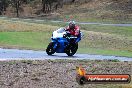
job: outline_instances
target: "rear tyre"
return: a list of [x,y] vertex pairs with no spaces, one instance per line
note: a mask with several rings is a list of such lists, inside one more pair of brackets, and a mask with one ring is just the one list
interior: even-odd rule
[[76,53],[78,48],[78,44],[71,44],[67,46],[65,50],[65,52],[68,56],[72,56]]
[[48,48],[47,46],[46,53],[49,55],[51,55],[55,53],[55,52],[54,48],[53,50],[54,44],[52,41],[50,44],[49,42]]

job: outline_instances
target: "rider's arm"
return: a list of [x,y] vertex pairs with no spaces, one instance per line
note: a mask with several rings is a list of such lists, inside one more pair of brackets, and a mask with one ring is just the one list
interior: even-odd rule
[[69,30],[69,26],[67,26],[66,28],[65,26],[65,31],[68,31]]
[[75,36],[78,36],[80,32],[79,27],[77,25],[76,27],[75,30],[76,28],[75,32]]
[[69,26],[65,28],[65,31],[68,33],[66,34],[70,34],[69,30]]

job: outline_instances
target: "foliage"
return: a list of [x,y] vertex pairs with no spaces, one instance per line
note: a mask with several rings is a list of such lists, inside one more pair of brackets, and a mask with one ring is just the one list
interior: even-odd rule
[[9,2],[8,4],[9,0],[0,0],[0,14],[1,16],[3,12],[6,11],[7,6],[8,8]]
[[22,8],[20,7],[24,4],[27,4],[31,1],[29,0],[11,0],[10,2],[13,8],[14,7],[16,10],[17,17],[19,17],[19,13]]
[[[63,0],[42,0],[42,9],[44,13],[52,12],[50,11],[53,10],[55,7],[56,11],[59,6],[61,6],[62,8],[63,4]],[[52,4],[55,3],[57,4]]]

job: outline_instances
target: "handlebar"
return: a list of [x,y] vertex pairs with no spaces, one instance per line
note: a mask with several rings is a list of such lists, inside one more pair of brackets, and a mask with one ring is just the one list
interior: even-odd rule
[[78,38],[76,37],[68,37],[72,39],[74,38]]
[[64,38],[73,39],[78,38],[76,36],[72,36],[69,32],[68,34],[64,34],[63,37]]

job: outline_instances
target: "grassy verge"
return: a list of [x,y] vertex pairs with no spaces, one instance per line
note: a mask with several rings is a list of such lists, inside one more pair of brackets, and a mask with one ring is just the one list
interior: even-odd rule
[[104,55],[108,55],[121,56],[128,57],[132,57],[132,53],[128,51],[112,50],[104,49],[90,48],[79,48],[78,51],[78,53],[84,53],[93,54]]
[[[1,36],[0,39],[0,45],[4,47],[8,47],[11,48],[11,47],[15,48],[19,48],[23,49],[21,48],[30,49],[41,50],[45,50],[47,46],[50,41],[51,32],[1,32],[0,35]],[[123,56],[132,57],[132,56],[131,52],[127,51],[112,50],[96,48],[91,48],[84,46],[84,43],[86,42],[83,42],[84,40],[78,45],[80,46],[78,52],[79,53],[84,53],[97,54],[110,55]]]
[[[90,25],[80,25],[81,27],[81,29],[84,34],[84,36],[79,44],[79,48],[78,53],[84,53],[97,54],[110,55],[123,56],[132,57],[132,34],[132,27],[126,27],[108,26]],[[41,50],[45,50],[50,40],[51,35],[54,30],[62,26],[66,25],[67,24],[59,23],[52,23],[48,21],[48,22],[25,21],[21,21],[8,20],[10,19],[2,20],[1,18],[0,23],[0,45],[1,47],[10,48],[15,48],[30,49]]]
[[116,26],[110,26],[106,25],[108,26],[98,25],[81,25],[81,29],[88,31],[100,32],[105,33],[113,34],[120,35],[127,37],[132,37],[132,27]]
[[6,47],[6,46],[11,47],[22,48],[31,49],[35,49],[39,50],[40,49],[44,50],[47,46],[50,40],[48,37],[45,36],[51,36],[51,33],[49,32],[1,32],[0,35],[1,36],[0,39],[0,45]]

